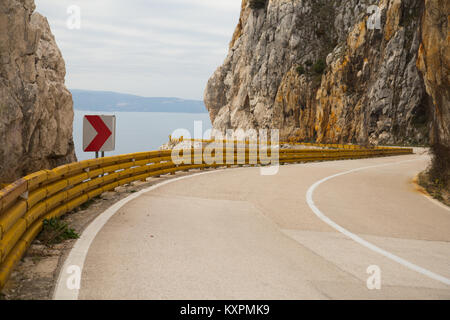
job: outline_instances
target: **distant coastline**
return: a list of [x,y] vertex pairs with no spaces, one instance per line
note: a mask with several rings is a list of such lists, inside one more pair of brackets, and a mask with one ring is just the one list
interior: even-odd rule
[[208,113],[203,101],[166,97],[144,97],[128,94],[105,91],[94,91],[74,89],[69,89],[73,96],[74,106],[75,110],[85,111],[108,112],[152,112],[175,113]]

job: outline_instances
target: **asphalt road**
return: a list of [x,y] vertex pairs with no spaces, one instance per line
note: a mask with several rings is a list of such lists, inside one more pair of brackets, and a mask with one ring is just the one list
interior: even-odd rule
[[[139,194],[119,209],[120,204],[106,213],[112,217],[94,222],[66,261],[66,265],[82,264],[81,290],[69,291],[63,286],[66,280],[62,276],[54,298],[105,299],[450,299],[450,210],[435,203],[419,192],[412,179],[428,165],[429,157],[421,155],[384,158],[302,164],[283,166],[275,176],[261,176],[258,168],[237,168],[197,175],[172,182]],[[368,266],[376,266],[380,272],[380,289],[368,290]]]

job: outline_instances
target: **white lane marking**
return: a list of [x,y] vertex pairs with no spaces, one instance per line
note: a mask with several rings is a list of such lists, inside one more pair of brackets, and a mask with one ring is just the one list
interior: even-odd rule
[[75,266],[79,267],[82,273],[87,254],[92,243],[97,235],[112,216],[126,204],[131,201],[137,198],[143,194],[168,184],[185,179],[207,174],[219,172],[225,170],[214,170],[216,171],[211,171],[194,174],[172,179],[162,182],[133,194],[114,204],[95,219],[83,232],[80,238],[76,242],[73,248],[72,248],[61,269],[55,289],[53,297],[54,300],[78,300],[80,289],[69,289],[67,283],[72,274],[66,273],[71,267]]
[[325,178],[317,182],[308,189],[306,196],[307,203],[312,210],[320,219],[333,228],[343,234],[365,247],[414,271],[445,284],[450,286],[450,279],[423,268],[380,248],[356,235],[339,225],[330,219],[324,214],[320,210],[315,204],[313,200],[313,196],[314,192],[321,184],[337,177],[364,170],[405,163],[414,161],[423,160],[421,159],[412,159],[414,160],[409,160],[385,164],[363,167],[336,174]]

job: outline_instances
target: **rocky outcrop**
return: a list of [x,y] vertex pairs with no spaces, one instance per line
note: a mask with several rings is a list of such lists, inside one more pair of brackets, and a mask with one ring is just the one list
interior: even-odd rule
[[57,46],[46,19],[37,13],[33,13],[35,9],[34,0],[1,0],[0,5],[0,163],[0,182],[9,182],[28,173],[45,168],[50,168],[67,162],[76,161],[72,136],[72,127],[73,119],[72,98],[64,83],[65,73],[65,63]]
[[425,12],[422,19],[422,42],[419,49],[419,57],[417,63],[420,70],[423,74],[426,90],[432,99],[433,107],[433,121],[434,127],[432,139],[450,148],[450,39],[449,17],[450,13],[450,2],[446,0],[425,0]]
[[[240,20],[231,42],[228,57],[209,80],[205,93],[205,102],[215,128],[220,130],[242,128],[278,128],[283,139],[293,137],[299,140],[332,143],[371,143],[375,144],[428,143],[431,113],[430,99],[426,91],[422,75],[417,66],[418,54],[422,36],[421,18],[424,13],[424,0],[382,0],[378,1],[354,0],[267,0],[264,8],[252,8],[249,0],[243,0]],[[378,5],[380,21],[379,28],[368,9],[374,3]]]

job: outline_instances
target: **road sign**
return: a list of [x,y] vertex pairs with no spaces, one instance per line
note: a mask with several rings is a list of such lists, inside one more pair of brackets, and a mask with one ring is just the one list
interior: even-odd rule
[[115,116],[101,115],[86,115],[83,120],[83,148],[84,152],[103,152],[114,151],[115,147],[115,138],[116,120]]

